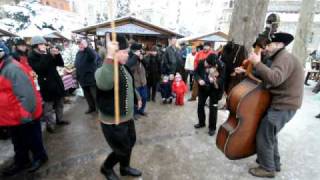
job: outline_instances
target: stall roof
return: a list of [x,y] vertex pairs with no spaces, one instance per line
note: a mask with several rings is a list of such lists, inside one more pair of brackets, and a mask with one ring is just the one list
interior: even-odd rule
[[18,33],[21,37],[28,38],[30,38],[34,36],[43,36],[44,38],[55,39],[70,39],[67,35],[63,35],[62,33],[55,30],[47,29],[49,28],[40,29],[37,27],[33,25],[32,25],[27,28],[28,29],[23,30]]
[[8,31],[3,29],[0,27],[0,37],[3,36],[16,37],[17,37],[17,35]]
[[[150,23],[136,18],[131,16],[127,17],[126,17],[115,19],[116,31],[118,33],[130,34],[145,35],[155,35],[155,36],[159,35],[176,36],[179,38],[184,37],[183,35],[177,33],[167,29]],[[111,32],[111,21],[108,21],[90,26],[76,30],[73,31],[73,33],[82,33],[99,35],[103,35],[107,32]]]
[[191,36],[179,39],[179,42],[194,41],[208,41],[215,42],[213,41],[218,42],[223,42],[228,40],[228,35],[220,31],[216,31],[218,32],[213,32],[200,35]]

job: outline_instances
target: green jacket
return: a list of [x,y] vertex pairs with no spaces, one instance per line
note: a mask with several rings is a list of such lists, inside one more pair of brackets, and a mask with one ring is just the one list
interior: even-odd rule
[[[113,64],[104,63],[100,68],[96,70],[95,76],[97,87],[97,101],[100,121],[105,124],[115,124],[114,111],[114,68]],[[135,90],[134,84],[134,80],[129,70],[123,65],[119,65],[119,94],[120,116],[120,123],[125,122],[132,119],[134,114],[134,107],[136,102],[141,99],[139,95]]]

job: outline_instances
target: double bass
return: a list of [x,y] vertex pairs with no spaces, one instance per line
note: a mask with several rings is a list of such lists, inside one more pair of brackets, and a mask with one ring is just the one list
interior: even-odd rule
[[[231,90],[227,98],[227,107],[230,112],[228,118],[220,127],[218,131],[216,142],[217,147],[223,152],[228,159],[234,160],[252,156],[256,151],[256,133],[262,118],[270,105],[271,97],[267,89],[264,88],[261,81],[252,74],[253,65],[249,61],[245,60],[243,65],[246,70],[246,78]],[[254,51],[255,53],[259,52],[261,48],[265,47],[269,40],[270,43],[270,37],[277,29],[279,22],[279,17],[275,14],[270,14],[267,19],[267,25],[264,32],[258,37],[254,45]]]

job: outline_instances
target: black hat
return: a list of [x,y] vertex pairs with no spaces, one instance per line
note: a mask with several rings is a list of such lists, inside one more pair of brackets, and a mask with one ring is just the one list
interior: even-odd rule
[[211,48],[211,43],[209,42],[204,42],[204,46],[210,46]]
[[15,40],[15,44],[16,46],[23,45],[27,45],[25,40],[20,38],[19,38]]
[[197,51],[203,50],[203,45],[199,45],[196,47]]
[[277,32],[279,33],[274,33],[271,37],[271,42],[280,42],[284,43],[285,47],[286,46],[291,43],[294,39],[294,38],[291,34],[282,32]]
[[216,62],[218,58],[218,56],[214,54],[209,54],[207,58],[206,57],[206,61],[209,65],[213,66],[216,65],[217,62]]
[[130,48],[133,52],[134,51],[141,50],[142,49],[142,45],[138,43],[133,43]]
[[128,41],[124,35],[120,35],[118,33],[116,39],[117,41],[119,46],[119,50],[123,50],[128,48],[129,46]]

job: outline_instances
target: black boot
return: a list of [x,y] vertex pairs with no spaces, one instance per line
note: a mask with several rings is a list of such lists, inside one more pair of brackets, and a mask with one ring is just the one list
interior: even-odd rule
[[213,136],[215,134],[215,130],[213,129],[209,129],[209,133],[208,131],[209,136]]
[[120,174],[123,176],[127,176],[140,177],[142,174],[142,172],[136,169],[132,168],[128,166],[129,167],[120,167]]
[[120,180],[120,179],[116,173],[115,173],[113,169],[106,169],[106,168],[102,166],[100,170],[103,175],[108,179],[106,180]]
[[316,117],[315,115],[316,118],[320,118],[320,114],[319,113]]
[[218,109],[217,104],[213,104],[213,105],[208,108],[210,108],[209,121],[209,133],[208,131],[209,136],[213,136],[215,133],[216,127],[217,117],[217,113]]
[[31,173],[32,173],[36,171],[41,168],[44,164],[48,162],[48,157],[45,157],[45,158],[38,160],[34,161],[32,167],[27,171]]
[[199,124],[201,123],[194,125],[195,126],[193,127],[197,129],[202,128],[206,126],[203,124]]
[[7,177],[12,176],[21,172],[29,168],[30,168],[31,164],[32,163],[27,163],[23,165],[15,164],[15,163],[6,168],[2,171],[2,175],[3,177]]
[[62,126],[68,125],[71,123],[69,121],[61,120],[60,120],[56,122],[57,125]]

